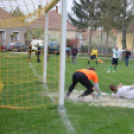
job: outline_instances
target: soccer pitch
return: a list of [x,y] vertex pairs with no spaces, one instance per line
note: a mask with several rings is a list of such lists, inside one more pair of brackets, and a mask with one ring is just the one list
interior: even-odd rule
[[[133,133],[134,129],[133,124],[134,124],[133,117],[133,109],[128,108],[110,107],[105,107],[99,106],[97,107],[93,106],[89,106],[90,102],[87,103],[83,102],[72,102],[65,99],[65,105],[66,115],[71,124],[70,124],[74,131],[73,132],[77,134],[114,134],[112,133],[118,134],[122,133],[123,134],[129,134]],[[49,104],[51,103],[47,103],[49,98],[45,98],[43,103],[46,103],[47,109],[42,106],[38,108],[30,109],[17,109],[19,110],[11,109],[6,109],[0,108],[0,134],[24,134],[22,133],[29,134],[65,134],[72,133],[67,127],[65,123],[63,123],[64,118],[62,118],[57,109]],[[130,60],[130,63],[128,67],[125,66],[125,63],[120,61],[115,74],[111,70],[111,73],[107,73],[107,70],[111,62],[111,59],[109,59],[107,65],[105,63],[105,58],[103,63],[96,67],[96,66],[93,60],[88,67],[87,64],[88,58],[77,58],[77,64],[72,64],[70,59],[70,63],[68,63],[68,59],[66,59],[66,74],[65,89],[66,91],[71,83],[72,75],[75,71],[75,70],[85,68],[89,68],[89,66],[95,66],[96,71],[99,77],[100,90],[109,94],[110,96],[111,92],[108,87],[109,84],[116,84],[122,83],[125,85],[129,85],[134,83],[134,60]],[[21,60],[25,60],[23,68],[27,68],[16,72],[15,71],[16,78],[11,78],[12,74],[8,75],[9,79],[10,85],[5,85],[7,84],[5,81],[4,86],[10,87],[10,90],[14,89],[14,85],[13,81],[17,82],[24,81],[25,77],[21,77],[25,74],[29,73],[28,77],[22,85],[23,89],[29,88],[29,91],[33,91],[34,87],[40,92],[42,91],[42,85],[38,83],[40,82],[39,77],[37,77],[31,68],[30,64],[27,61],[27,56],[22,54]],[[41,57],[41,63],[37,64],[35,55],[34,54],[31,63],[35,70],[39,76],[42,76],[43,70],[42,72],[43,62],[43,57]],[[0,60],[4,63],[7,63],[6,59],[10,63],[14,62],[15,63],[19,62],[20,59],[15,56],[16,58],[11,57],[11,55],[6,53],[1,53],[7,57]],[[52,71],[56,70],[55,69],[53,64],[49,65],[51,63],[55,63],[55,57],[50,57],[50,63],[48,63],[48,67],[52,70],[48,74],[58,74]],[[29,98],[31,105],[35,104],[34,96],[30,95]],[[85,90],[85,88],[79,84],[74,88],[77,90]],[[48,81],[56,81],[55,77],[51,77]],[[16,91],[16,96],[22,93],[22,90]],[[1,64],[1,67],[5,69],[7,66],[7,64]],[[7,77],[7,75],[3,73],[1,69],[1,75]],[[57,84],[55,85],[51,84],[51,88],[57,87]],[[16,98],[16,104],[16,105],[21,103],[18,103],[20,100]],[[20,67],[16,64],[15,68],[10,68],[11,70]],[[37,104],[42,103],[41,100],[37,100]],[[30,81],[34,81],[35,86]],[[20,85],[15,84],[17,88]],[[9,103],[13,104],[13,100]],[[24,89],[23,94],[26,94]],[[7,104],[7,101],[3,102]],[[28,104],[26,102],[25,106]],[[11,91],[8,93],[12,93]]]

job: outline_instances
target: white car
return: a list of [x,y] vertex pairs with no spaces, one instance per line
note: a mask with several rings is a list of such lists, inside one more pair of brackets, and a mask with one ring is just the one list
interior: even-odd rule
[[37,49],[37,45],[38,43],[41,48],[45,47],[44,46],[44,41],[42,40],[33,39],[30,44],[32,45],[32,50],[35,50],[36,51]]
[[[59,46],[58,42],[54,41],[48,41],[49,51],[49,53],[54,53],[59,54]],[[32,49],[33,51],[37,51],[37,45],[38,43],[42,50],[44,49],[44,40],[41,40],[33,39],[30,44],[32,45]],[[66,53],[71,52],[71,49],[68,47],[66,47],[66,51],[65,49]]]

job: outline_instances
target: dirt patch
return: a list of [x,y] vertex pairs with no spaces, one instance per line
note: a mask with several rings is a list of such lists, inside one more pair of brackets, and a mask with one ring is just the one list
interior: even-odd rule
[[[112,99],[111,94],[108,94],[104,92],[102,92],[102,96],[100,98],[94,99],[91,95],[87,96],[82,99],[79,99],[78,96],[79,96],[84,92],[83,90],[81,91],[73,90],[73,91],[69,97],[70,98],[65,98],[66,100],[71,101],[75,103],[82,102],[80,103],[84,102],[89,103],[89,106],[104,106],[119,107],[126,108],[124,107],[130,108],[134,108],[134,99],[130,99],[118,98],[113,98]],[[52,92],[48,91],[44,91],[37,94],[40,96],[49,96],[53,102],[54,100],[56,101],[57,96],[58,98],[58,93],[54,91],[53,92],[51,91]]]
[[87,96],[82,99],[79,99],[78,96],[82,94],[80,93],[83,93],[83,91],[80,91],[74,90],[67,100],[72,101],[76,103],[77,102],[85,102],[89,103],[89,106],[104,106],[119,107],[125,107],[123,108],[127,107],[130,108],[134,108],[134,98],[132,101],[132,99],[130,100],[122,98],[112,98],[111,95],[108,94],[104,92],[102,92],[102,96],[100,98],[96,99],[94,99],[91,95]]

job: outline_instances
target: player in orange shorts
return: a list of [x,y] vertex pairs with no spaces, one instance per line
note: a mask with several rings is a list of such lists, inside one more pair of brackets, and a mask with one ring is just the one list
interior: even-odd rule
[[[88,89],[82,93],[83,94],[78,97],[82,97],[83,99],[83,97],[88,95],[91,94],[94,96],[101,96],[101,93],[99,89],[98,78],[97,73],[96,75],[95,69],[94,67],[90,67],[89,70],[87,69],[75,70],[77,71],[73,74],[72,79],[72,83],[69,88],[66,97],[70,97],[69,96],[75,87],[78,82],[80,83]],[[89,81],[92,80],[94,81],[94,85]],[[97,93],[96,95],[94,94],[93,93],[95,89]]]

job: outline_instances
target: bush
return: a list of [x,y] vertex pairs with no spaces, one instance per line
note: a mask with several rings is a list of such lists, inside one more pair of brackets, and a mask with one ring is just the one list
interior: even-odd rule
[[88,52],[88,46],[87,45],[85,46],[82,45],[81,48],[81,52]]

